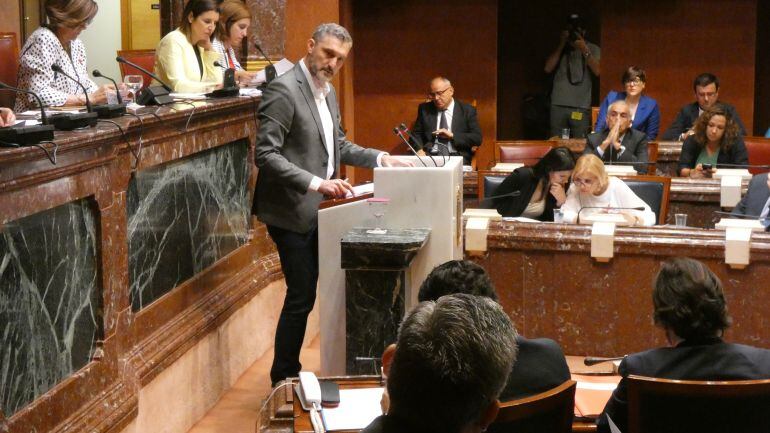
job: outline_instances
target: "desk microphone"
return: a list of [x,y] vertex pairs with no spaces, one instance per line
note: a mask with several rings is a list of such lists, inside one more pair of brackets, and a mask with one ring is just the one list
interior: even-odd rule
[[[405,134],[410,143],[418,143],[418,142],[411,133],[408,127],[402,122],[398,126],[402,134]],[[431,160],[434,164],[434,166],[438,166],[432,155],[436,154],[431,150],[427,155]],[[442,154],[442,166],[446,164],[446,159]]]
[[770,220],[770,217],[763,217],[760,215],[735,214],[730,212],[718,211],[712,211],[715,213],[720,215],[724,215],[736,218],[743,219],[753,219],[761,221],[765,221]]
[[393,130],[394,134],[398,136],[408,147],[413,154],[417,157],[424,167],[428,167],[427,166],[415,149],[412,146],[408,140],[402,135],[402,131],[397,127],[394,127]]
[[41,125],[25,126],[13,126],[0,128],[0,141],[9,145],[31,145],[38,144],[42,141],[52,141],[54,127],[49,124],[41,98],[34,92],[27,90],[10,86],[0,81],[0,89],[29,94],[35,97],[41,112]]
[[585,207],[581,207],[578,212],[576,218],[576,224],[580,224],[580,214],[583,210],[588,209],[616,210],[633,210],[642,211],[646,210],[644,206],[632,207],[623,207],[601,206],[587,206]]
[[601,363],[614,361],[623,360],[626,356],[616,357],[592,357],[588,356],[584,358],[584,365],[590,366]]
[[265,86],[271,82],[272,80],[276,78],[277,74],[276,68],[270,59],[262,49],[260,45],[256,42],[253,42],[255,47],[266,60],[268,62],[268,66],[265,67],[265,75],[266,77]]
[[517,190],[515,190],[508,193],[497,195],[487,197],[483,199],[478,203],[481,204],[495,199],[509,197],[516,197],[521,195],[521,191]]
[[162,81],[158,76],[142,67],[119,56],[115,58],[117,62],[128,65],[146,74],[162,85],[160,86],[148,86],[141,90],[135,99],[138,105],[162,105],[175,102],[174,101],[170,94],[173,90],[171,86]]
[[120,117],[126,113],[126,107],[123,103],[122,97],[120,93],[120,90],[115,80],[102,74],[99,70],[95,69],[92,72],[93,77],[104,78],[112,82],[115,87],[118,103],[116,104],[102,104],[94,107],[94,111],[97,112],[99,118],[113,118]]
[[214,90],[210,93],[206,94],[207,97],[218,98],[239,96],[240,90],[235,79],[235,70],[232,68],[226,68],[217,61],[214,61],[214,66],[225,69],[223,77],[223,88]]
[[65,72],[58,64],[52,64],[51,69],[57,74],[61,74],[78,85],[83,90],[85,97],[87,113],[65,113],[55,114],[49,117],[50,120],[54,125],[56,129],[65,130],[72,130],[77,128],[92,127],[96,126],[98,115],[93,110],[88,94],[87,90],[83,84],[79,81]]

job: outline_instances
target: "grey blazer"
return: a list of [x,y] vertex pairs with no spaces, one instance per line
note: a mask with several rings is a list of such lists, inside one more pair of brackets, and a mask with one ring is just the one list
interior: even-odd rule
[[[621,145],[626,148],[619,157],[613,147],[611,150],[609,146],[601,158],[605,163],[609,163],[611,158],[612,162],[617,161],[627,163],[639,163],[634,165],[635,170],[640,173],[647,173],[648,151],[647,137],[645,133],[631,128],[626,130]],[[610,131],[606,129],[603,131],[589,134],[587,138],[587,144],[584,151],[584,154],[592,153],[599,157],[597,149],[608,136]]]
[[749,184],[748,190],[746,194],[736,206],[731,213],[737,215],[755,216],[759,216],[764,209],[764,207],[770,197],[770,190],[767,185],[768,173],[765,173],[753,176]]
[[[299,64],[293,69],[271,82],[263,94],[258,113],[259,121],[255,157],[259,169],[252,211],[263,223],[304,234],[317,226],[317,208],[323,197],[321,193],[307,190],[314,176],[326,178],[328,157],[319,113],[310,86]],[[335,91],[333,86],[326,99],[332,117],[334,130],[334,177],[338,176],[340,163],[374,168],[379,151],[360,147],[350,142],[346,137],[340,125],[340,113]]]

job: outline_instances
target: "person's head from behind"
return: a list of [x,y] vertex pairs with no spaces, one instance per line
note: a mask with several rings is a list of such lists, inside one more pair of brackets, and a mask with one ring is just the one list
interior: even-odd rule
[[554,147],[547,152],[532,168],[536,178],[547,180],[551,184],[555,184],[566,185],[575,167],[575,159],[571,151],[565,147]]
[[211,39],[217,27],[220,16],[219,0],[190,0],[186,5],[183,11],[183,17],[179,28],[187,37],[192,44],[197,44]]
[[419,290],[418,301],[434,301],[442,296],[460,293],[487,297],[497,301],[497,296],[493,285],[486,271],[476,263],[466,260],[451,260],[437,266],[431,271],[422,284]]
[[499,406],[498,397],[504,386],[516,356],[515,332],[509,319],[497,302],[486,297],[463,294],[455,294],[420,303],[407,315],[400,327],[396,349],[387,384],[390,400],[389,414],[405,421],[417,431],[437,431],[451,433],[483,431],[495,419]]
[[646,74],[643,68],[635,66],[630,66],[622,73],[621,81],[627,95],[634,96],[640,95],[643,91],[646,85]]
[[664,329],[670,342],[675,345],[679,340],[694,340],[721,336],[730,323],[721,282],[715,274],[701,262],[688,258],[673,258],[663,263],[655,279],[653,293],[654,317],[655,324]]
[[578,159],[572,175],[573,182],[577,187],[579,192],[585,194],[600,195],[605,192],[609,184],[609,178],[606,172],[603,161],[595,155],[591,154],[585,154]]
[[727,149],[737,140],[740,135],[740,129],[737,124],[727,111],[722,104],[715,104],[703,112],[695,122],[693,129],[696,142],[702,147],[708,144],[718,145],[721,149]]
[[306,64],[312,76],[321,83],[325,83],[331,81],[340,69],[345,61],[352,46],[353,42],[352,38],[347,30],[338,24],[334,23],[326,23],[318,26],[309,40],[307,44],[307,54],[305,58]]
[[449,79],[441,76],[432,78],[430,85],[430,89],[427,95],[428,99],[432,101],[435,106],[438,110],[443,110],[447,109],[453,98],[453,94],[454,90]]
[[98,4],[93,0],[46,0],[44,6],[47,19],[46,26],[58,36],[62,42],[68,42],[76,39],[83,30],[86,29],[98,12]]
[[693,88],[699,107],[704,110],[709,108],[715,104],[718,100],[719,94],[719,86],[720,84],[718,79],[713,73],[700,73],[695,79],[693,83]]
[[607,112],[607,118],[608,128],[611,130],[617,126],[619,135],[624,134],[629,128],[631,124],[631,114],[629,104],[624,100],[618,100],[609,105]]
[[228,45],[235,48],[240,47],[244,38],[246,38],[251,21],[251,15],[247,6],[240,0],[224,0],[220,6],[220,13],[219,22],[216,31],[216,35],[219,40]]

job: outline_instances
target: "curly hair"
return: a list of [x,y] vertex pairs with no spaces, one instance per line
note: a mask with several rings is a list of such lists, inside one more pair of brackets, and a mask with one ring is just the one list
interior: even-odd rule
[[466,260],[452,260],[436,266],[428,275],[419,289],[418,298],[419,302],[428,301],[434,301],[442,296],[459,293],[488,297],[494,300],[498,299],[494,286],[485,270],[476,263]]
[[708,141],[706,133],[709,121],[715,116],[719,115],[725,117],[726,121],[725,131],[720,141],[720,149],[728,149],[741,135],[740,128],[732,117],[722,104],[717,103],[703,112],[694,123],[694,136],[699,148],[705,147]]
[[732,323],[728,313],[721,282],[715,274],[702,262],[688,258],[674,258],[663,263],[656,277],[653,290],[654,318],[655,324],[672,331],[679,337],[686,340],[720,335]]

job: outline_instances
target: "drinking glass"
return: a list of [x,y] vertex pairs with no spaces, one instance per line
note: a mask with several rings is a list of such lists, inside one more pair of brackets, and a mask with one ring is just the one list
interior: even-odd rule
[[138,93],[141,89],[143,85],[143,77],[140,75],[126,75],[124,78],[124,83],[128,88],[131,92],[132,96],[132,100],[136,101]]
[[389,199],[385,198],[371,198],[367,200],[369,209],[372,214],[375,218],[375,228],[366,231],[367,234],[372,234],[383,235],[387,233],[387,230],[381,228],[381,218],[385,215]]

